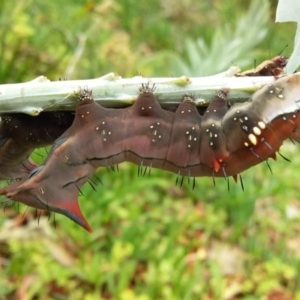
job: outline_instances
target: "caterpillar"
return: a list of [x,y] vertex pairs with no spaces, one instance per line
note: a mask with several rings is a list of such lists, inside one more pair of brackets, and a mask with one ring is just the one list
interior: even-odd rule
[[78,195],[81,186],[89,180],[98,167],[114,166],[124,161],[129,161],[147,169],[158,168],[191,178],[203,176],[224,177],[232,176],[237,180],[240,173],[249,168],[270,158],[276,158],[276,154],[284,140],[290,137],[300,123],[300,74],[295,74],[278,79],[274,84],[264,86],[250,97],[249,101],[228,107],[227,96],[230,91],[225,88],[217,92],[203,115],[199,113],[192,96],[185,95],[182,102],[174,113],[161,108],[154,94],[155,87],[148,83],[141,86],[139,95],[133,106],[121,109],[105,108],[95,102],[89,89],[80,89],[76,96],[78,102],[73,125],[55,141],[44,164],[30,172],[25,181],[16,182],[7,187],[0,189],[0,193],[8,198],[36,208],[56,212],[66,216],[87,230],[93,231],[81,212],[78,202]]
[[13,180],[20,179],[36,168],[37,166],[29,157],[36,147],[37,148],[51,144],[71,125],[74,118],[74,114],[70,112],[56,111],[58,112],[43,112],[39,115],[35,117],[20,113],[12,114],[1,114],[0,133],[0,180]]
[[235,76],[239,77],[246,76],[275,76],[275,77],[283,73],[283,70],[286,66],[288,62],[288,57],[279,55],[270,60],[267,60],[258,65],[256,68],[239,73],[238,72]]

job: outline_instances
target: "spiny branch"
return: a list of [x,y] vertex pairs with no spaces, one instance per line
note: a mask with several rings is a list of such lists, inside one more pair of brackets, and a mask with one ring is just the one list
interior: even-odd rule
[[29,82],[23,83],[0,85],[0,113],[15,112],[20,112],[32,115],[37,115],[44,110],[52,111],[63,110],[74,110],[76,103],[74,100],[74,93],[81,87],[86,87],[92,90],[95,100],[105,107],[122,107],[132,105],[136,100],[141,84],[145,84],[150,82],[156,86],[155,94],[161,105],[166,106],[179,104],[182,100],[184,94],[194,94],[197,106],[206,106],[217,90],[225,87],[230,89],[229,98],[230,103],[247,101],[250,96],[258,89],[264,85],[273,83],[276,79],[272,76],[244,77],[235,77],[234,75],[239,71],[239,67],[233,66],[226,71],[212,76],[192,78],[186,76],[170,78],[145,78],[141,76],[137,76],[132,78],[122,78],[115,73],[110,73],[99,78],[86,80],[56,81],[49,81],[46,77],[41,76]]

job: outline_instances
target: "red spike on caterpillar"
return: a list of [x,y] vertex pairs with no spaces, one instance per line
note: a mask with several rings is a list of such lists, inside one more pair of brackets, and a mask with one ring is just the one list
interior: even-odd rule
[[238,72],[235,76],[239,77],[246,76],[275,76],[275,77],[283,73],[286,66],[288,62],[288,57],[279,55],[270,60],[266,60],[256,67],[256,68],[239,73]]
[[56,140],[43,166],[33,171],[25,182],[15,183],[0,190],[0,194],[5,195],[9,198],[37,208],[61,213],[89,231],[91,229],[81,212],[78,203],[78,194],[82,185],[87,182],[97,168],[102,166],[106,167],[125,161],[130,161],[140,165],[164,169],[185,176],[194,177],[203,176],[222,177],[233,176],[236,180],[241,172],[275,155],[284,140],[288,138],[300,124],[300,107],[298,103],[300,99],[300,75],[295,74],[277,80],[273,85],[266,85],[251,97],[248,102],[234,105],[228,109],[226,99],[228,90],[224,89],[217,94],[203,116],[199,114],[192,97],[185,96],[175,113],[162,109],[154,94],[154,88],[149,84],[141,87],[140,94],[133,106],[123,109],[111,109],[102,107],[93,100],[91,91],[81,89],[77,96],[78,102],[75,119],[71,127]]

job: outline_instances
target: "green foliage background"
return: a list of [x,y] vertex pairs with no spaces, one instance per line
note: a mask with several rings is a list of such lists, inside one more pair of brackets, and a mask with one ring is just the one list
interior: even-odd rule
[[[96,192],[89,186],[84,187],[80,203],[83,211],[95,231],[90,235],[64,217],[57,215],[48,219],[45,213],[38,219],[32,210],[18,205],[19,213],[10,207],[0,211],[0,299],[110,299],[131,300],[170,299],[175,300],[204,299],[300,299],[299,256],[300,241],[299,234],[300,207],[298,192],[297,167],[300,163],[299,148],[289,143],[281,151],[293,161],[289,163],[280,158],[275,162],[270,162],[273,176],[264,163],[243,173],[245,191],[231,179],[229,192],[225,180],[217,180],[215,187],[210,178],[197,178],[195,190],[185,181],[182,187],[175,184],[176,175],[152,169],[151,176],[137,177],[137,166],[122,164],[119,172],[99,170],[98,175],[104,183],[96,187]],[[95,1],[41,1],[0,1],[0,83],[22,82],[44,74],[53,81],[59,78],[76,79],[95,78],[114,70],[126,78],[140,73],[145,76],[173,76],[177,75],[202,76],[225,70],[233,63],[245,68],[251,68],[258,62],[275,56],[288,44],[283,54],[288,56],[292,51],[295,24],[274,24],[277,1],[188,0],[118,1],[111,0]],[[35,161],[41,161],[46,152],[42,149],[33,155]]]

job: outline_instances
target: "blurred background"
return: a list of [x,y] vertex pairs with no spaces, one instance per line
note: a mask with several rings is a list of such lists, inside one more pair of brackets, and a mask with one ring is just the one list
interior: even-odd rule
[[[290,142],[285,144],[281,151],[292,163],[278,157],[277,162],[270,161],[272,174],[265,163],[250,169],[243,174],[244,190],[230,178],[229,191],[225,179],[216,180],[216,187],[211,178],[197,178],[195,190],[186,180],[181,187],[175,184],[177,175],[152,169],[151,176],[138,177],[137,166],[123,163],[117,172],[101,169],[96,173],[103,183],[94,190],[88,185],[83,188],[80,205],[95,232],[89,234],[65,217],[44,213],[38,218],[34,210],[21,205],[0,209],[0,299],[91,299],[149,300],[156,299],[178,300],[201,299],[232,299],[263,300],[300,299],[300,222],[300,207],[298,191],[297,168],[300,164],[300,147]],[[66,1],[19,0],[15,1],[0,1],[0,84],[28,81],[42,74],[53,80],[60,78],[73,79],[95,78],[114,71],[127,78],[139,74],[146,76],[202,76],[224,71],[234,63],[245,70],[281,53],[288,56],[292,53],[296,26],[292,23],[274,24],[277,1],[258,0],[248,1],[216,0],[156,0],[151,1],[140,0]],[[41,163],[46,156],[46,149],[41,149],[33,154],[33,159]]]

